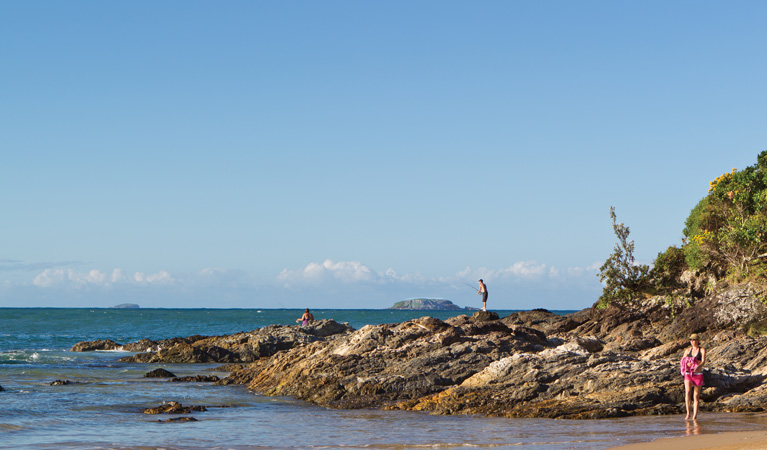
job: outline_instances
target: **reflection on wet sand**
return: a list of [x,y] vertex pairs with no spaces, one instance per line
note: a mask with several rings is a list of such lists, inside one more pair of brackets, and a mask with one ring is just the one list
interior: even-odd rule
[[702,433],[703,432],[703,428],[696,419],[691,421],[685,421],[686,427],[686,435],[698,435]]

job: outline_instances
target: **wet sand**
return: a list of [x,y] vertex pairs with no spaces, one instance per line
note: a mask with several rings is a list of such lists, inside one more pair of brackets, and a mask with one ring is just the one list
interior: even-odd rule
[[680,432],[685,434],[677,437],[666,437],[642,443],[636,443],[613,447],[607,450],[638,450],[642,449],[667,450],[767,450],[767,413],[704,413],[702,418],[697,421],[686,421],[680,414]]
[[652,448],[654,450],[752,450],[763,449],[767,450],[767,430],[761,431],[728,432],[717,434],[705,434],[672,438],[663,438],[650,442],[616,447],[608,450],[639,450]]

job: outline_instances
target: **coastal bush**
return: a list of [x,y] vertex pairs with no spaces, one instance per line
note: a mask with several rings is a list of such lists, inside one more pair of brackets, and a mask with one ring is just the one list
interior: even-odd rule
[[686,257],[685,252],[681,248],[674,246],[669,246],[666,251],[658,254],[649,273],[650,281],[654,289],[659,293],[670,293],[682,287],[680,278],[682,274],[687,267]]
[[758,157],[756,164],[740,171],[733,169],[711,181],[708,195],[701,200],[691,212],[685,223],[684,234],[686,238],[683,251],[686,263],[692,269],[704,270],[718,278],[728,276],[738,281],[755,276],[764,277],[764,266],[767,255],[767,151],[763,151]]
[[612,227],[618,239],[613,252],[600,268],[599,278],[605,285],[597,304],[598,307],[604,307],[616,301],[625,302],[636,298],[649,287],[649,266],[636,264],[634,256],[634,241],[629,239],[630,229],[622,223],[617,223],[615,208],[610,206],[610,214],[613,223]]

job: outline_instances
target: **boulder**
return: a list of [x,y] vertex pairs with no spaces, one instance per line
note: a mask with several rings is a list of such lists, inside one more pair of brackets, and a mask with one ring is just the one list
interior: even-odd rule
[[158,368],[158,369],[153,370],[145,374],[144,377],[149,378],[173,378],[177,376],[171,372],[167,370],[162,368]]
[[148,414],[152,415],[157,414],[187,414],[193,412],[198,412],[207,411],[207,408],[203,406],[194,406],[184,407],[181,403],[174,401],[170,401],[168,402],[164,402],[161,406],[153,408],[146,408],[143,410],[144,414]]

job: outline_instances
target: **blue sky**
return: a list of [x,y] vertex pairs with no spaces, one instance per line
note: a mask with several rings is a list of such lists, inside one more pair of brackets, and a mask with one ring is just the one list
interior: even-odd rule
[[616,243],[609,216],[610,205],[630,228],[639,262],[650,264],[659,252],[680,242],[684,220],[717,175],[754,164],[758,153],[766,148],[767,2],[466,1],[112,2],[7,2],[0,3],[0,204],[0,306],[105,306],[135,302],[144,307],[383,308],[408,297],[447,298],[464,307],[482,304],[469,286],[482,276],[488,284],[490,309],[578,309],[590,306],[602,291],[596,273]]

